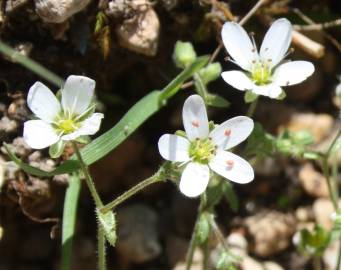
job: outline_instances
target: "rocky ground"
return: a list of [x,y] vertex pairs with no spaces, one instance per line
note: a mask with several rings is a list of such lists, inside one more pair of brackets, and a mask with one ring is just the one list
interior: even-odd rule
[[[105,1],[2,0],[0,14],[0,39],[64,78],[71,74],[83,74],[96,80],[98,97],[105,119],[102,132],[112,127],[133,104],[153,89],[162,89],[179,71],[172,62],[173,47],[177,40],[191,41],[199,54],[211,54],[218,45],[221,21],[245,15],[257,1],[161,0],[157,1],[137,0]],[[328,199],[328,188],[319,164],[301,159],[278,156],[259,161],[255,164],[256,178],[250,185],[236,186],[240,208],[236,214],[224,200],[217,207],[218,222],[232,250],[244,258],[240,268],[246,270],[290,270],[311,269],[311,261],[298,252],[293,243],[293,236],[300,228],[312,228],[315,222],[331,229],[332,204]],[[9,163],[5,150],[1,147],[0,158],[0,270],[23,270],[58,269],[60,261],[60,227],[65,189],[69,183],[67,174],[46,179],[29,176]],[[184,260],[197,212],[198,200],[185,198],[171,182],[149,188],[127,202],[118,211],[119,240],[116,248],[108,248],[109,269],[185,269]],[[296,40],[293,44],[295,51],[289,58],[310,60],[314,63],[316,71],[310,79],[297,86],[286,88],[287,97],[284,102],[266,99],[260,99],[254,118],[273,134],[278,134],[286,128],[293,131],[308,130],[312,133],[315,141],[313,149],[325,150],[341,126],[340,115],[341,102],[335,96],[335,88],[340,83],[337,78],[340,73],[340,27],[324,31],[302,32],[313,44]],[[104,200],[108,201],[155,172],[161,162],[157,149],[157,140],[163,133],[182,128],[181,111],[184,98],[194,91],[190,87],[173,98],[165,108],[149,120],[135,133],[114,151],[91,167],[96,185]],[[2,141],[11,144],[16,155],[30,164],[48,170],[69,156],[70,152],[66,151],[61,159],[56,161],[49,158],[47,151],[34,151],[25,144],[22,137],[22,123],[29,118],[30,113],[26,105],[26,95],[29,88],[40,77],[2,55],[0,62],[0,134]],[[245,26],[256,33],[256,41],[260,40],[268,26],[269,19],[285,16],[295,24],[304,24],[292,9],[297,8],[318,21],[328,21],[340,17],[340,1],[284,1],[268,1]],[[84,184],[81,195],[77,223],[72,269],[96,269],[96,223],[93,203]],[[209,88],[230,100],[231,106],[226,109],[210,109],[210,117],[220,122],[233,116],[245,114],[247,108],[240,93],[218,79]],[[325,267],[330,267],[336,262],[337,245],[332,245],[324,256]],[[220,247],[213,236],[209,243],[212,250],[210,261],[214,266]],[[203,251],[195,250],[193,269],[201,269]],[[226,70],[232,65],[225,61],[226,52],[221,52],[217,58]],[[54,2],[61,2],[57,10],[51,8]]]

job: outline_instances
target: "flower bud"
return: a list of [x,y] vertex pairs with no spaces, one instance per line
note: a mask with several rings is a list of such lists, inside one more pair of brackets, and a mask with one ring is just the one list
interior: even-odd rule
[[222,67],[221,67],[220,63],[216,62],[215,63],[209,64],[207,67],[203,68],[199,71],[199,75],[201,76],[202,80],[205,85],[212,81],[216,80],[220,75],[222,71]]
[[188,42],[177,41],[175,47],[173,55],[173,59],[177,67],[181,68],[185,68],[186,67],[194,62],[197,56],[192,44]]

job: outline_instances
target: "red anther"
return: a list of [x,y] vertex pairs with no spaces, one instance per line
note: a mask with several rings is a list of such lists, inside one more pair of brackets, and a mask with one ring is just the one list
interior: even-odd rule
[[251,51],[254,53],[256,50],[254,47]]
[[232,129],[227,129],[224,131],[224,135],[228,137],[229,136],[230,136],[232,131],[230,130]]
[[195,120],[194,120],[191,122],[192,126],[193,126],[197,128],[199,127],[199,121]]

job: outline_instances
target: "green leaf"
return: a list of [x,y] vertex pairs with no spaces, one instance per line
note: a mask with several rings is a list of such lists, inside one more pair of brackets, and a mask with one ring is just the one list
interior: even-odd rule
[[225,108],[229,107],[230,103],[229,101],[222,97],[218,95],[214,94],[207,94],[206,97],[205,101],[207,105],[214,107],[221,108]]
[[104,214],[98,209],[96,210],[98,221],[100,225],[103,229],[105,236],[108,242],[114,247],[117,239],[116,230],[116,221],[115,214],[111,211],[108,212]]
[[11,160],[15,162],[19,167],[27,173],[38,176],[43,177],[49,177],[60,174],[69,173],[79,169],[80,168],[79,163],[78,161],[74,160],[70,160],[65,162],[54,170],[50,171],[45,171],[27,164],[22,161],[12,153],[9,147],[5,142],[4,146]]
[[202,56],[195,59],[197,60],[185,69],[174,79],[164,88],[160,97],[160,102],[162,102],[176,94],[181,87],[183,83],[187,80],[192,77],[192,75],[206,65],[209,59],[208,56]]
[[251,103],[257,99],[258,97],[259,96],[251,91],[246,91],[244,97],[245,104],[246,103]]
[[64,202],[63,218],[62,229],[62,255],[61,270],[67,270],[71,269],[71,262],[72,248],[75,230],[75,226],[77,214],[77,210],[79,195],[81,187],[81,181],[78,174],[72,174],[69,180],[69,185],[66,191]]
[[194,84],[196,92],[206,101],[206,96],[208,93],[207,88],[203,81],[201,77],[198,73],[197,73],[193,75]]
[[64,150],[65,145],[65,141],[61,140],[58,141],[58,142],[54,144],[49,147],[49,154],[51,158],[57,158],[61,156]]

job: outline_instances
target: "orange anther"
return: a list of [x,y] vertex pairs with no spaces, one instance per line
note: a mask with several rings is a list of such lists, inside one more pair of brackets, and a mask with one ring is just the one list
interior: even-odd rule
[[195,120],[194,119],[191,123],[194,127],[198,128],[199,126],[199,121]]
[[224,132],[225,137],[226,136],[230,136],[231,134],[231,129],[226,129]]

